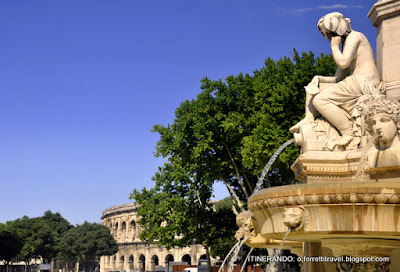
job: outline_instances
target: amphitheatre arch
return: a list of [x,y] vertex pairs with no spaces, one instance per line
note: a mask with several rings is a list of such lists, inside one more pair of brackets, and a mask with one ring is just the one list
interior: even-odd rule
[[146,271],[146,259],[144,255],[142,253],[139,257],[139,262],[138,260],[139,265],[138,269],[140,270],[138,271]]
[[170,263],[174,262],[174,258],[172,254],[168,254],[165,258],[165,265],[163,266],[167,269],[164,271],[169,271],[169,266],[171,265]]
[[181,257],[181,261],[184,263],[186,263],[190,265],[192,264],[192,259],[190,255],[189,254],[185,254]]
[[155,271],[155,267],[159,265],[159,259],[157,255],[152,255],[151,260],[151,270],[154,271]]
[[129,266],[129,270],[130,268],[132,270],[134,266],[134,258],[132,254],[131,254],[128,261]]

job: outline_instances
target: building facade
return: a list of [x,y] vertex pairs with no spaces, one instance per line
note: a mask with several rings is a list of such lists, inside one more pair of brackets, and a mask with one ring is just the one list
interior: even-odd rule
[[200,259],[206,259],[206,252],[203,246],[199,245],[192,245],[191,247],[179,248],[175,248],[168,250],[153,243],[149,244],[140,240],[139,235],[142,227],[138,224],[139,218],[136,212],[138,207],[133,203],[111,207],[103,211],[102,220],[103,225],[109,228],[111,233],[117,242],[119,247],[119,252],[112,256],[103,256],[100,260],[100,272],[121,271],[171,271],[172,263],[177,263],[184,262],[189,264],[196,265]]

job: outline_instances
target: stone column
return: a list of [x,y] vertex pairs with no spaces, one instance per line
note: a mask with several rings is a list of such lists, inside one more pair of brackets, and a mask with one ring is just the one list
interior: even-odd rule
[[371,9],[368,15],[372,23],[377,29],[377,66],[380,74],[381,80],[387,84],[387,97],[390,99],[400,98],[400,0],[379,0]]
[[[303,245],[303,253],[305,257],[313,257],[322,256],[321,251],[321,244],[316,242],[305,242]],[[324,271],[322,264],[323,263],[317,262],[308,262],[306,261],[302,263],[302,267],[303,271],[311,272],[315,272]]]

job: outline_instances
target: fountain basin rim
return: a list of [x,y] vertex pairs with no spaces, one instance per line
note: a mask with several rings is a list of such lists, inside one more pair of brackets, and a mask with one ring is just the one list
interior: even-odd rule
[[281,207],[322,204],[344,204],[348,203],[353,204],[400,204],[400,183],[396,182],[331,182],[329,183],[297,184],[262,189],[251,195],[248,201],[249,210],[253,211],[264,208]]

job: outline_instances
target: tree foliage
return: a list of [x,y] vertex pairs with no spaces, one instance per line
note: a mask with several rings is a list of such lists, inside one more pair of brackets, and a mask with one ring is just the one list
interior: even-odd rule
[[[313,52],[300,54],[294,50],[292,59],[285,57],[277,61],[268,58],[261,69],[255,71],[253,76],[247,75],[229,76],[225,81],[203,78],[201,87],[202,91],[196,99],[184,101],[176,111],[173,124],[154,126],[154,131],[160,133],[160,139],[157,144],[156,156],[168,157],[168,162],[160,169],[159,174],[172,168],[169,178],[182,178],[179,176],[171,176],[178,171],[180,175],[184,174],[196,183],[200,176],[207,187],[217,180],[224,181],[232,187],[242,200],[246,199],[253,191],[259,175],[266,163],[280,145],[292,138],[288,129],[303,117],[305,93],[304,88],[314,75],[331,75],[335,73],[336,66],[331,56],[322,55],[315,59]],[[297,148],[290,148],[281,155],[273,167],[273,174],[269,177],[273,185],[287,184],[293,182],[293,174],[289,168],[298,154]],[[160,175],[156,174],[155,179],[160,181]]]
[[7,222],[7,225],[13,228],[16,232],[18,236],[22,241],[22,247],[18,255],[18,259],[25,262],[26,266],[29,266],[32,259],[40,256],[38,249],[41,242],[40,238],[36,235],[37,223],[36,225],[37,218],[30,218],[24,215],[24,217],[11,221]]
[[[157,187],[149,190],[144,189],[140,192],[135,190],[132,196],[140,206],[138,209],[138,214],[141,218],[140,222],[142,229],[140,234],[140,238],[145,241],[151,243],[156,242],[159,246],[164,246],[168,249],[176,246],[181,247],[189,246],[193,244],[202,244],[206,250],[208,259],[210,255],[210,247],[212,255],[222,257],[227,253],[227,248],[230,248],[234,243],[233,236],[235,232],[235,216],[232,212],[232,205],[216,208],[213,202],[208,201],[204,202],[200,202],[200,197],[196,194],[190,193],[190,186],[177,186],[174,182],[173,186],[165,186],[165,191],[161,190]],[[204,194],[211,195],[210,191],[205,190]],[[197,193],[201,190],[197,188]]]
[[[224,80],[211,80],[205,77],[202,81],[201,92],[196,99],[185,101],[176,109],[174,123],[166,125],[155,125],[153,131],[160,134],[160,139],[157,144],[155,155],[166,158],[166,162],[154,176],[155,187],[149,190],[145,188],[141,191],[134,190],[132,197],[141,205],[137,212],[142,216],[141,223],[144,227],[141,238],[149,241],[158,240],[159,244],[167,246],[185,246],[195,242],[202,244],[207,248],[211,245],[217,249],[221,242],[217,236],[225,238],[231,230],[220,228],[217,212],[210,203],[214,181],[222,181],[227,186],[238,208],[242,209],[255,187],[261,171],[269,159],[280,145],[292,138],[289,128],[304,117],[305,92],[304,88],[314,75],[331,75],[335,73],[336,66],[331,55],[320,55],[317,59],[312,52],[299,54],[295,49],[291,58],[285,57],[277,61],[268,58],[261,70],[256,70],[252,76],[246,75],[229,76]],[[298,155],[298,150],[292,147],[286,149],[273,166],[268,179],[273,186],[294,183],[294,178],[290,166]]]
[[35,234],[40,242],[37,248],[37,254],[41,256],[49,264],[53,258],[57,257],[58,252],[60,248],[59,247],[60,240],[62,236],[65,232],[73,227],[71,224],[58,213],[53,213],[50,211],[46,211],[42,217],[35,218]]
[[[83,263],[93,265],[100,255],[111,255],[117,252],[118,248],[116,242],[109,232],[109,229],[97,223],[85,223],[74,228],[69,222],[58,213],[54,213],[47,211],[40,217],[30,218],[26,216],[12,221],[8,221],[6,225],[0,224],[0,257],[7,262],[14,258],[25,262],[27,271],[31,260],[35,258],[42,258],[45,262],[50,263],[53,258],[59,257],[65,261],[79,261]],[[16,241],[8,243],[15,236]]]
[[59,256],[66,261],[78,261],[88,267],[90,271],[96,261],[103,255],[114,255],[118,250],[118,245],[110,233],[109,229],[101,224],[84,222],[82,225],[78,225],[64,233],[60,240],[60,252]]
[[24,261],[28,266],[33,257],[34,258],[42,257],[46,263],[50,263],[53,258],[57,257],[60,239],[64,232],[65,232],[73,226],[58,213],[53,213],[50,211],[46,211],[43,216],[40,217],[30,218],[26,216],[6,223],[15,230],[19,238],[23,241],[23,245],[18,255],[19,259]]
[[9,226],[0,223],[0,260],[3,260],[6,266],[6,271],[8,271],[8,266],[12,259],[16,257],[20,251],[22,247],[22,241],[18,236],[16,230]]
[[227,255],[229,251],[236,241],[234,237],[235,233],[237,229],[236,224],[236,216],[232,211],[232,207],[233,203],[231,198],[228,197],[215,203],[215,207],[216,213],[211,222],[213,226],[211,232],[214,234],[212,238],[213,242],[210,248],[210,252],[211,256],[218,257],[222,259]]

